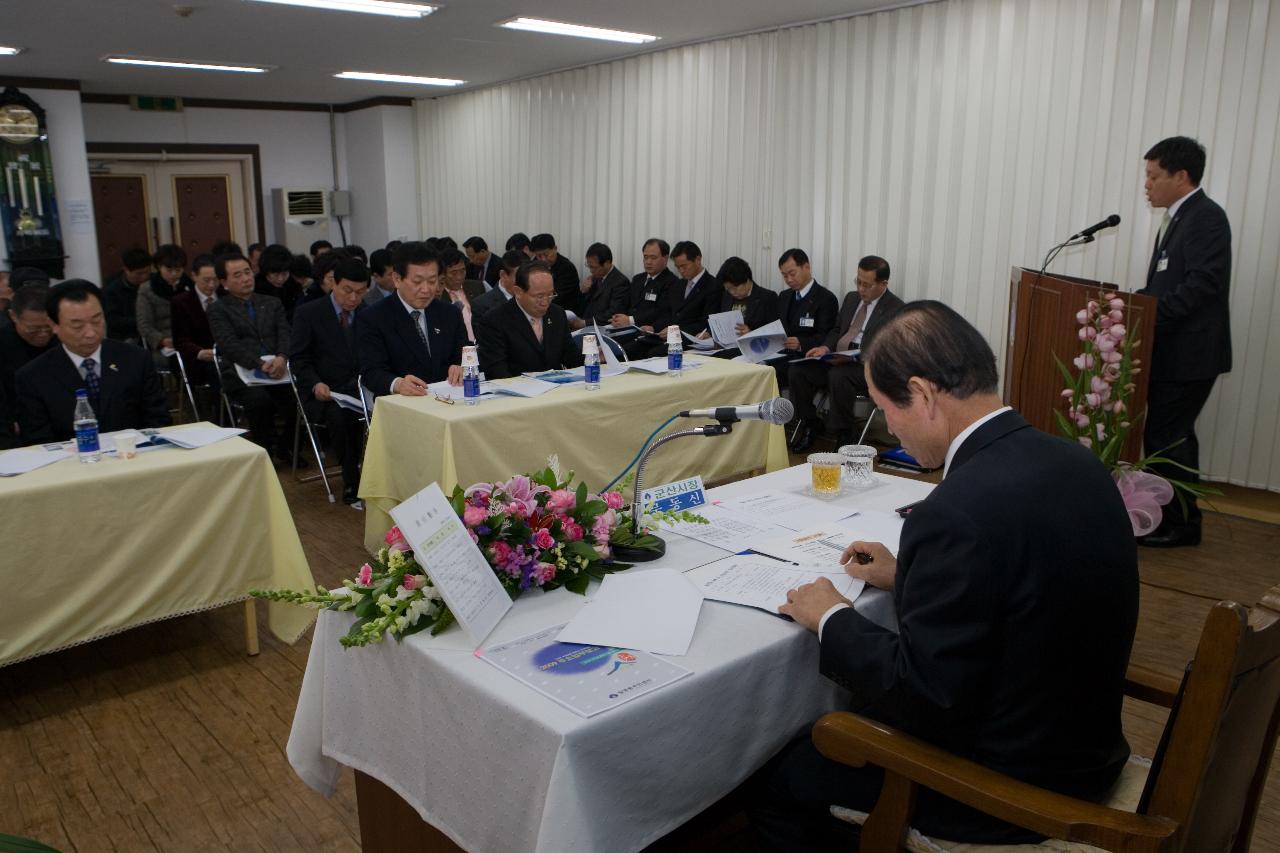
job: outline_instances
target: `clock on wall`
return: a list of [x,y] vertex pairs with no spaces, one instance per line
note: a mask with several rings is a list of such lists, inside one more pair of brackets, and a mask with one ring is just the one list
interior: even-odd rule
[[11,270],[23,265],[39,268],[53,278],[63,278],[65,260],[57,209],[54,177],[44,111],[32,98],[9,86],[0,95],[0,197],[0,222],[8,250],[7,262]]

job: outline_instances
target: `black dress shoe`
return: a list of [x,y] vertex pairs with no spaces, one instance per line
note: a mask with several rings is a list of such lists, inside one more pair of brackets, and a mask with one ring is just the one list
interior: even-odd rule
[[814,441],[816,431],[808,424],[803,422],[798,426],[791,443],[791,449],[793,452],[800,453],[804,452],[810,448]]
[[1201,544],[1201,526],[1198,523],[1164,527],[1163,525],[1150,535],[1136,539],[1138,544],[1146,547],[1167,548],[1194,546]]
[[354,503],[358,500],[357,491],[357,487],[353,486],[346,486],[343,490],[342,499],[344,503],[349,505]]

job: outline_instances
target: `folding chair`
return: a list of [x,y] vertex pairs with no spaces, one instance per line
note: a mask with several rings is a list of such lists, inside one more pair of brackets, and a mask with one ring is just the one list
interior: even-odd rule
[[[233,403],[227,394],[225,383],[219,380],[219,394],[221,405],[220,420],[225,416],[224,426],[235,426],[242,421],[244,413],[243,406]],[[216,346],[213,350],[213,356],[214,368],[220,378],[223,374],[221,363]]]
[[371,416],[375,399],[373,394],[363,384],[362,377],[358,373],[357,378],[357,389],[363,412],[363,419],[366,441],[367,439],[371,422]]
[[[175,351],[172,358],[176,360],[179,370],[179,374],[186,397],[191,406],[193,418],[196,422],[201,420],[192,385],[181,352]],[[175,421],[180,422],[183,411],[183,397],[180,393],[178,400],[177,415]]]
[[[290,364],[286,361],[286,373],[295,398],[298,415],[295,425],[292,472],[299,482],[309,482],[318,479],[322,480],[330,503],[335,503],[336,499],[330,485],[324,457],[316,438],[315,429],[308,417]],[[317,464],[318,473],[297,477],[297,458],[300,442],[300,426],[305,428],[313,454]]]

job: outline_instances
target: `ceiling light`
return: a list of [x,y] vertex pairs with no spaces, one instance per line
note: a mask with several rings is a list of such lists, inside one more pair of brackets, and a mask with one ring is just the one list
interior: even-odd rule
[[339,11],[357,12],[409,18],[424,18],[439,8],[434,5],[393,0],[257,0],[257,2],[268,2],[319,9]]
[[264,73],[271,70],[271,66],[244,66],[224,64],[189,62],[174,60],[164,60],[122,56],[105,56],[102,60],[114,64],[180,69],[248,73]]
[[380,82],[438,86],[458,86],[463,84],[467,81],[455,79],[379,73],[374,72],[344,71],[334,75],[334,78]]
[[495,25],[505,28],[550,34],[637,44],[655,42],[659,37],[653,35],[613,30],[533,18],[519,17],[501,22]]
[[0,46],[0,55],[11,56],[16,55],[23,52],[24,48],[14,47]]

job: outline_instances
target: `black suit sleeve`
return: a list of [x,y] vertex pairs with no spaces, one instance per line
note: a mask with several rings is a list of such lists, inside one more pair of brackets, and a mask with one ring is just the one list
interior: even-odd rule
[[800,343],[800,351],[805,352],[822,344],[828,333],[835,327],[839,311],[836,296],[827,289],[814,294],[814,303],[811,315],[815,324],[797,335]]
[[560,335],[561,339],[560,356],[560,364],[565,368],[583,366],[583,359],[580,351],[565,322],[561,327]]
[[1213,302],[1225,299],[1231,258],[1229,222],[1219,207],[1203,204],[1195,221],[1186,223],[1177,238],[1182,242],[1186,268],[1186,277],[1158,299],[1157,324],[1179,320],[1200,312]]
[[248,371],[259,367],[261,363],[258,343],[256,339],[243,339],[237,334],[235,322],[230,313],[234,310],[230,304],[224,304],[220,301],[210,308],[208,316],[211,331],[218,349],[219,360],[243,366]]
[[308,393],[322,381],[316,366],[312,350],[321,344],[319,338],[315,333],[312,311],[304,310],[295,314],[294,324],[291,335],[289,352],[290,368],[301,390]]
[[509,365],[507,333],[500,318],[504,311],[500,308],[480,317],[473,317],[473,324],[478,340],[478,352],[481,369],[487,379],[500,379],[515,375]]
[[29,369],[30,364],[18,371],[15,378],[17,413],[21,443],[25,445],[46,443],[57,440],[49,415],[48,409],[40,392],[41,375]]
[[382,303],[374,307],[355,325],[357,341],[357,361],[363,385],[375,395],[385,395],[391,393],[391,385],[398,376],[392,369],[387,337],[391,332],[389,325],[390,316],[382,308]]
[[143,411],[143,428],[156,428],[170,425],[171,421],[167,399],[152,358],[148,355],[141,360],[142,370],[141,403]]
[[283,303],[276,306],[275,315],[275,325],[276,347],[273,355],[282,355],[287,356],[290,351],[290,341],[291,335],[290,322]]

